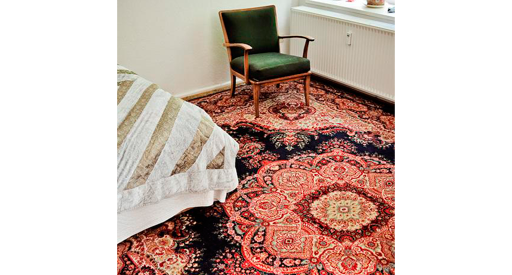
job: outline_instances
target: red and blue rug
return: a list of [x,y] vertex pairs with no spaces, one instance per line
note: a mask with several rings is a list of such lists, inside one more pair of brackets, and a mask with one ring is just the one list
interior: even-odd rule
[[192,209],[163,223],[138,234],[118,244],[118,274],[299,274],[349,274],[374,275],[395,274],[394,228],[394,115],[378,103],[322,82],[312,81],[310,107],[304,106],[303,85],[299,82],[283,83],[280,87],[270,86],[262,88],[260,102],[260,118],[255,120],[251,86],[239,86],[234,98],[226,91],[190,101],[208,112],[216,122],[239,142],[240,148],[236,162],[240,183],[237,189],[230,193],[225,204],[217,203],[211,207]]

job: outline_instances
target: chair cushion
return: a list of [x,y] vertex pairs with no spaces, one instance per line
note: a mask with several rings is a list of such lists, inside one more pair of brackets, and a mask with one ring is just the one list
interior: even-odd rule
[[[272,52],[268,53],[249,54],[249,77],[251,80],[260,81],[278,78],[308,72],[310,69],[310,62],[307,58]],[[231,65],[232,69],[241,74],[244,74],[244,57],[240,56],[231,61]]]
[[[277,25],[275,15],[275,7],[271,6],[253,10],[239,11],[225,11],[221,13],[229,43],[244,43],[250,45],[252,48],[251,53],[275,52],[279,52],[279,40],[277,30]],[[231,48],[231,54],[233,59],[239,56],[243,56],[243,49],[239,48]]]

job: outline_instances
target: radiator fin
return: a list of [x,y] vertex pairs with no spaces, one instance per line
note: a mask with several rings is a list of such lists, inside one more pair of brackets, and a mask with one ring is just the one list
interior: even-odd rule
[[[316,40],[309,45],[308,57],[311,62],[311,68],[313,72],[319,75],[342,83],[378,97],[394,102],[394,32],[349,22],[325,16],[292,10],[291,25],[291,34],[311,35]],[[302,55],[304,41],[299,39],[292,39],[290,46],[290,52],[294,55]],[[351,46],[347,45],[347,31],[352,33]]]

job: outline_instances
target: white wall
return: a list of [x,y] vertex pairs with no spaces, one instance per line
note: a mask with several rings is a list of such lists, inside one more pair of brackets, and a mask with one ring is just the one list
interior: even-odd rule
[[[222,45],[223,41],[223,36],[218,15],[219,10],[255,7],[273,4],[277,6],[279,34],[289,34],[291,7],[297,5],[300,0],[277,0],[273,1],[237,0],[118,0],[118,64],[129,68],[148,80],[156,83],[165,90],[179,96],[184,96],[213,89],[228,84],[229,78],[229,69],[226,50]],[[281,44],[281,52],[289,52],[289,42]]]

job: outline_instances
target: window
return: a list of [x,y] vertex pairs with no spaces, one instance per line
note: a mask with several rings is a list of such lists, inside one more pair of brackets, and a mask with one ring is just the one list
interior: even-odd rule
[[[389,13],[388,10],[389,7],[394,7],[394,0],[386,0],[385,7],[381,8],[371,8],[366,6],[366,0],[353,0],[353,2],[349,2],[346,0],[306,0],[306,4],[313,7],[320,8],[324,8],[330,10],[334,10],[338,12],[347,13],[355,16],[359,16],[367,18],[381,21],[394,24],[395,13]],[[392,2],[393,4],[389,3]]]

